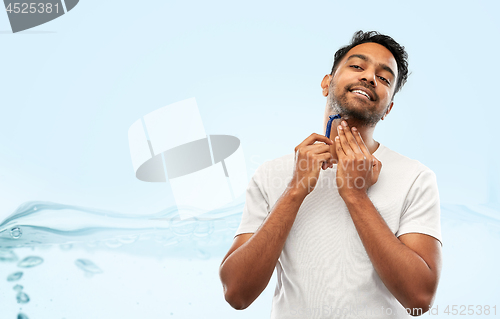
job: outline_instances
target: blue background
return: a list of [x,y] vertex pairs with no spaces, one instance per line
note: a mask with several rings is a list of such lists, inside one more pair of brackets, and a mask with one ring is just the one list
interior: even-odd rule
[[[500,178],[497,122],[500,114],[497,84],[500,71],[498,60],[500,25],[497,15],[500,9],[499,1],[420,1],[416,2],[378,1],[335,2],[331,1],[254,1],[243,3],[231,1],[106,1],[82,0],[72,11],[53,21],[23,32],[12,34],[6,13],[0,13],[1,72],[0,171],[0,221],[26,201],[39,200],[103,209],[128,214],[150,214],[175,204],[168,183],[144,183],[135,178],[130,158],[127,135],[130,125],[144,115],[163,106],[192,97],[196,98],[207,134],[229,134],[240,138],[247,164],[249,178],[262,162],[286,154],[313,132],[322,133],[325,99],[321,94],[320,81],[330,71],[335,51],[347,43],[356,30],[376,30],[390,35],[407,48],[411,73],[407,85],[396,96],[391,114],[376,127],[374,138],[395,151],[424,163],[436,173],[442,204],[473,208],[479,217],[486,209],[490,219],[500,220]],[[474,304],[492,302],[500,293],[498,285],[485,287],[480,283],[498,282],[498,273],[491,268],[478,272],[476,263],[499,263],[494,251],[476,251],[476,245],[460,246],[461,227],[443,223],[444,245],[450,244],[445,265],[461,264],[462,270],[446,280],[444,268],[440,291],[448,304],[472,304],[470,292],[475,287],[487,292],[492,299],[474,299]],[[269,316],[273,285],[245,312],[235,312],[224,301],[216,272],[194,278],[183,265],[187,259],[178,259],[168,270],[184,279],[159,292],[172,295],[181,293],[193,303],[209,297],[220,301],[212,318]],[[216,269],[223,254],[204,261],[191,260],[192,269]],[[486,242],[499,242],[498,227],[486,226],[478,231]],[[186,286],[204,279],[206,295],[191,293]],[[202,305],[196,311],[183,308],[176,313],[180,318],[206,314]],[[130,300],[143,298],[143,292],[131,290],[127,295]],[[469,247],[477,255],[466,255],[463,247]],[[473,276],[476,280],[460,282],[464,276]]]

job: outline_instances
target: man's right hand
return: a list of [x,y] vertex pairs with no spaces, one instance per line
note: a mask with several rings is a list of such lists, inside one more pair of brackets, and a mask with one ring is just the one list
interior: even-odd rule
[[[318,134],[312,134],[296,147],[295,166],[292,180],[281,196],[274,204],[268,203],[272,208],[260,227],[252,234],[241,234],[235,238],[232,247],[222,261],[219,274],[223,285],[224,295],[229,304],[236,309],[245,309],[258,297],[268,284],[303,200],[314,187],[319,176],[319,171],[325,161],[327,166],[334,162],[329,147],[334,143],[328,138]],[[303,185],[294,182],[304,181]],[[317,141],[326,143],[313,144]]]
[[[325,169],[332,166],[334,162],[333,156],[330,151],[330,145],[334,144],[332,140],[325,136],[313,133],[295,148],[295,159],[293,177],[289,184],[289,187],[294,188],[305,196],[314,190],[319,176],[320,169]],[[322,143],[317,143],[314,142],[324,142]]]

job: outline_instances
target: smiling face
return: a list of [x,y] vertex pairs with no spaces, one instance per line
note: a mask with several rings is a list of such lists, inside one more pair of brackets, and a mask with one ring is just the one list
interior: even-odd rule
[[333,76],[330,76],[328,83],[328,103],[334,114],[340,113],[344,119],[352,119],[362,125],[373,126],[382,118],[389,113],[392,107],[392,100],[395,90],[397,79],[397,64],[395,58],[389,50],[380,44],[374,43],[363,43],[352,48],[345,56],[339,64]]

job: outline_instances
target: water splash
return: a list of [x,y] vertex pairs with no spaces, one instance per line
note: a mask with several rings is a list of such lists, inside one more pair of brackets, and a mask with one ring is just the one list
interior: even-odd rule
[[189,220],[184,220],[186,221],[180,221],[176,223],[171,223],[170,228],[174,234],[178,235],[179,236],[187,236],[193,233],[196,229],[197,225],[193,223]]
[[13,273],[7,277],[7,281],[11,282],[19,280],[23,276],[23,272],[17,272]]
[[17,319],[29,319],[28,316],[22,313],[19,313],[17,317]]
[[137,235],[131,235],[127,236],[123,236],[118,238],[119,241],[123,244],[131,244],[136,242],[139,238],[139,236]]
[[105,245],[110,248],[118,248],[122,246],[124,244],[117,239],[109,239],[104,242]]
[[17,266],[23,268],[30,268],[35,267],[43,263],[43,259],[41,257],[35,256],[28,256],[18,263]]
[[[112,212],[46,202],[29,202],[22,205],[12,214],[0,224],[0,262],[16,262],[18,258],[11,248],[26,247],[36,247],[57,244],[64,250],[68,250],[75,245],[83,245],[92,249],[118,249],[137,255],[173,256],[205,259],[209,256],[220,255],[227,253],[241,219],[244,202],[216,210],[191,219],[181,220],[175,206],[150,215],[126,215]],[[485,206],[471,207],[463,205],[444,204],[441,206],[443,220],[483,222],[500,226],[500,213],[496,210]],[[16,227],[22,228],[23,234],[21,238],[13,239],[9,232]]]
[[210,258],[210,254],[204,251],[205,250],[197,249],[197,257],[200,259],[205,260]]
[[61,250],[66,251],[68,251],[72,249],[73,245],[71,244],[62,244],[59,246]]
[[[233,237],[240,220],[244,203],[242,201],[230,206],[224,207],[189,219],[181,220],[176,206],[148,215],[126,215],[113,212],[47,202],[28,202],[23,204],[12,214],[0,223],[0,260],[17,260],[8,248],[32,247],[58,244],[62,250],[69,250],[75,244],[84,244],[92,248],[107,248],[118,249],[125,245],[132,247],[145,245],[145,241],[153,241],[181,255],[203,246],[204,251],[209,254],[207,249],[218,247],[223,250],[227,249],[226,245]],[[11,235],[13,229],[17,229],[22,233],[22,237],[14,239]],[[184,211],[190,209],[183,206]],[[206,254],[200,254],[205,258]]]
[[[94,249],[116,249],[137,254],[157,257],[161,254],[166,257],[172,256],[206,260],[212,257],[223,256],[229,247],[241,219],[240,207],[232,208],[207,217],[203,219],[181,220],[176,217],[176,211],[172,210],[169,215],[168,210],[157,214],[146,216],[125,216],[106,213],[107,217],[100,216],[94,221],[94,215],[83,209],[65,208],[55,213],[52,207],[37,205],[38,210],[32,210],[31,219],[19,215],[10,221],[23,228],[23,237],[14,241],[7,232],[5,237],[1,236],[3,229],[10,231],[11,225],[6,226],[5,221],[0,225],[0,247],[37,247],[57,243],[62,248],[72,249],[74,254],[79,248],[88,246]],[[441,207],[444,252],[449,254],[448,258],[457,251],[454,247],[464,247],[463,242],[453,242],[453,240],[468,233],[474,239],[484,229],[492,232],[492,242],[500,242],[500,212],[483,206],[476,207],[444,203]],[[38,225],[47,221],[45,213],[51,214],[69,214],[71,218],[80,218],[84,214],[86,223],[79,224],[80,220],[76,219],[71,223],[62,226],[58,223],[50,227]],[[93,262],[87,259],[77,259],[75,264],[88,278],[104,271]],[[0,256],[8,260],[18,260],[12,250],[0,248]],[[103,269],[108,275],[112,270],[102,260],[94,259]],[[475,241],[466,251],[471,252],[477,251]],[[460,236],[448,235],[455,229],[460,229]],[[487,225],[487,228],[475,227],[475,224]],[[459,268],[463,272],[472,267]],[[52,223],[59,220],[47,218]],[[496,263],[484,263],[491,266]],[[452,267],[458,270],[458,265]]]

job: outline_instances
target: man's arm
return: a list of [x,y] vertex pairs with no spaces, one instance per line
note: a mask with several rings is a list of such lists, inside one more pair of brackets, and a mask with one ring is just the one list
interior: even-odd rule
[[[361,240],[375,269],[387,288],[399,301],[406,308],[423,310],[412,315],[418,315],[427,311],[434,298],[437,287],[441,269],[441,250],[440,243],[432,237],[422,234],[406,234],[396,238],[376,209],[367,194],[367,189],[377,181],[382,165],[368,150],[359,133],[354,127],[351,131],[346,122],[337,128],[339,133],[335,141],[337,154],[339,158],[337,173],[337,181],[343,182],[338,187],[339,193],[345,202]],[[351,185],[350,181],[355,181]]]
[[[225,298],[234,309],[245,309],[254,301],[267,286],[299,209],[304,199],[314,188],[318,179],[320,170],[323,166],[325,170],[333,159],[330,152],[330,145],[334,144],[329,138],[313,133],[295,148],[295,159],[294,172],[291,181],[262,224],[254,234],[243,234],[236,237],[232,246],[228,253],[223,259],[219,272],[224,291]],[[328,144],[314,144],[317,140]],[[327,160],[328,164],[322,165]]]
[[414,233],[402,235],[397,239],[378,212],[366,194],[362,196],[344,198],[358,233],[370,259],[375,269],[387,288],[405,308],[416,309],[414,314],[418,315],[427,311],[432,303],[437,289],[441,268],[441,247],[439,241],[428,235]]
[[243,234],[235,238],[233,245],[224,259],[220,267],[220,276],[223,286],[226,301],[235,309],[245,309],[258,297],[268,284],[300,206],[305,196],[289,188],[282,195],[259,229],[253,234]]

